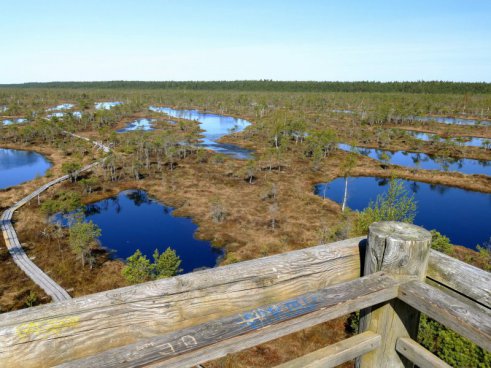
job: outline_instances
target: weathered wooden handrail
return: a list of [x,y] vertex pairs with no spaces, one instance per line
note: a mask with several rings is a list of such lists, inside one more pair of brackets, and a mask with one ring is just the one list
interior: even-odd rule
[[466,263],[457,260],[449,256],[431,249],[430,256],[427,275],[426,275],[428,282],[434,283],[443,288],[446,293],[456,293],[479,304],[491,309],[491,274]]
[[[160,363],[167,367],[176,367],[191,366],[224,356],[228,353],[242,350],[246,347],[253,346],[353,312],[364,306],[369,306],[389,301],[396,297],[400,281],[382,273],[378,273],[333,286],[278,303],[273,304],[228,317],[184,329],[162,336],[144,340],[135,344],[111,350],[95,356],[60,366],[65,368],[100,367],[132,367]],[[233,345],[228,344],[230,339],[234,339]]]
[[[395,287],[380,283],[381,289],[362,292],[359,285],[381,274],[361,278],[361,265],[367,242],[363,237],[334,243],[193,273],[73,299],[59,303],[36,307],[0,315],[0,365],[7,367],[21,365],[25,367],[65,364],[69,366],[134,366],[135,362],[157,366],[191,366],[306,328],[353,311],[373,306],[402,304],[411,312],[410,306],[432,316],[440,309],[431,307],[433,299],[426,300],[430,305],[414,304],[420,293],[406,291],[429,286],[429,296],[444,292],[421,282],[425,277],[424,267],[406,267],[409,258],[399,253],[420,254],[419,258],[424,261],[423,253],[414,253],[412,247],[386,248],[385,243],[381,253],[375,252],[375,265],[383,264],[383,256],[395,256],[397,268],[389,269],[391,275],[383,276],[396,281]],[[459,295],[461,299],[445,299],[443,310],[455,311],[451,306],[458,302],[478,312],[481,323],[444,312],[447,317],[438,321],[479,342],[486,349],[490,340],[488,303],[491,287],[489,273],[469,267],[461,262],[433,251],[429,255],[428,281],[437,283],[441,287]],[[388,349],[394,352],[404,349],[409,356],[415,344],[408,344],[410,334],[395,335],[389,339],[385,334],[372,330],[360,337],[322,350],[328,352],[338,348],[344,351],[331,359],[321,359],[323,366],[363,354],[369,356]],[[304,305],[293,313],[285,313],[274,316],[264,312],[304,296],[323,292],[325,304]],[[236,326],[216,334],[217,324],[243,317],[246,313],[261,317],[261,328],[245,330]],[[379,336],[380,346],[362,344],[367,336]],[[473,286],[468,299],[463,285],[471,279]],[[303,357],[302,362],[319,359],[322,352]],[[453,273],[448,270],[458,268],[461,272]],[[398,246],[405,244],[397,241],[390,243]],[[205,334],[208,339],[196,338]],[[402,269],[413,269],[413,274]],[[370,274],[365,266],[365,275]]]
[[365,238],[357,238],[339,242],[206,270],[77,298],[68,301],[0,314],[0,361],[5,366],[17,366],[20,356],[24,367],[38,367],[40,359],[48,366],[96,354],[109,349],[124,346],[152,336],[156,336],[277,302],[343,282],[354,280],[360,277],[360,244]]

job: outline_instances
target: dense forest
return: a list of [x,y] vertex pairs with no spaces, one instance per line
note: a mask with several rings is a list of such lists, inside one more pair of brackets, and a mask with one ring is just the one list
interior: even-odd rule
[[40,83],[6,84],[0,85],[0,87],[17,88],[73,88],[80,89],[87,88],[110,89],[166,89],[189,90],[225,90],[248,91],[257,91],[308,92],[388,92],[438,94],[442,93],[449,94],[463,94],[468,93],[487,94],[491,93],[491,83],[478,82],[474,83],[435,81],[394,82],[358,81],[351,82],[327,81],[320,82],[314,81],[300,81],[246,80],[238,81],[120,81],[94,82],[52,82]]

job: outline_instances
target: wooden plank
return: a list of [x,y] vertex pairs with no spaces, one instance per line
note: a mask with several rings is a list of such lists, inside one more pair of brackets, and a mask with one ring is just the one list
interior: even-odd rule
[[[389,300],[396,295],[399,281],[383,273],[379,273],[352,281],[328,287],[319,291],[231,316],[174,332],[166,335],[144,340],[135,344],[111,350],[91,357],[62,364],[61,367],[108,367],[124,367],[147,366],[183,367],[202,363],[234,351],[240,351],[247,347],[243,340],[249,338],[248,333],[255,333],[256,337],[251,343],[255,344],[282,336],[330,319],[344,315],[361,307]],[[194,351],[194,360],[189,360],[185,353]],[[230,339],[236,338],[231,346]]]
[[484,307],[475,304],[465,303],[433,287],[421,282],[410,282],[401,286],[399,293],[399,298],[406,303],[458,333],[466,337],[484,349],[491,351],[491,311]]
[[5,243],[14,261],[29,277],[52,297],[54,301],[58,301],[70,299],[69,294],[36,266],[23,251],[13,227],[10,221],[3,221],[0,227],[2,231]]
[[360,245],[365,238],[356,238],[235,264],[196,272],[176,277],[108,291],[53,304],[0,314],[0,363],[1,367],[18,366],[18,359],[22,358],[22,367],[35,367],[43,360],[48,365],[58,364],[65,361],[95,354],[108,349],[130,344],[140,340],[202,323],[277,302],[343,282],[360,278]]
[[405,357],[409,360],[414,363],[420,368],[453,368],[443,361],[412,339],[402,337],[404,338],[399,338],[396,344],[396,350]]
[[[51,297],[53,301],[57,302],[70,299],[71,297],[66,290],[65,290],[47,275],[31,261],[24,251],[11,222],[14,212],[47,189],[67,179],[71,176],[65,175],[49,182],[38,188],[28,195],[17,202],[3,213],[0,219],[0,227],[7,247],[15,263],[31,280],[39,286]],[[79,173],[87,171],[99,164],[99,162],[95,162],[80,169]],[[95,146],[104,150],[104,152],[109,152],[109,148],[98,142],[92,142]],[[70,133],[64,132],[77,138],[88,139]]]
[[[366,250],[364,274],[368,275],[374,272],[383,271],[401,277],[412,277],[421,280],[425,279],[431,241],[431,233],[421,227],[410,224],[389,221],[375,223],[369,226],[368,245]],[[416,338],[418,329],[419,312],[398,300],[394,300],[383,305],[374,306],[360,312],[360,332],[372,331],[382,336],[382,347],[370,352],[357,359],[357,365],[364,368],[380,368],[413,367],[410,363],[406,361],[395,351],[395,345],[398,337],[409,336]]]
[[471,299],[487,308],[491,308],[491,273],[482,270],[434,250],[431,250],[427,278],[464,296]]
[[274,368],[332,368],[360,356],[381,346],[381,336],[370,331],[367,331],[316,351],[280,365],[279,365]]

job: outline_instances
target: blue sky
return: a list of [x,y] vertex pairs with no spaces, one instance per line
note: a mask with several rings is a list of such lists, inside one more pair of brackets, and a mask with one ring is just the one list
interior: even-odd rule
[[491,0],[353,0],[321,1],[191,0],[42,0],[0,0],[0,83],[14,83],[31,81],[102,80],[226,80],[249,79],[302,80],[422,80],[491,81]]

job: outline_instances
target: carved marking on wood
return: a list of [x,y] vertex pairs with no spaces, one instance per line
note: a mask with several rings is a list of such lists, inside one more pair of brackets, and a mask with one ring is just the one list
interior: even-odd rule
[[181,338],[181,340],[186,347],[194,346],[197,345],[197,341],[196,341],[195,337],[194,337],[190,335],[186,335]]
[[166,343],[162,345],[162,346],[164,350],[159,352],[160,355],[164,356],[169,355],[175,353],[175,350],[172,344],[170,343]]
[[242,320],[237,324],[244,324],[249,327],[256,329],[263,327],[278,319],[280,317],[285,316],[293,317],[299,314],[307,313],[315,309],[318,302],[318,296],[314,294],[306,296],[279,304],[274,304],[265,308],[258,308],[249,312],[241,314]]

